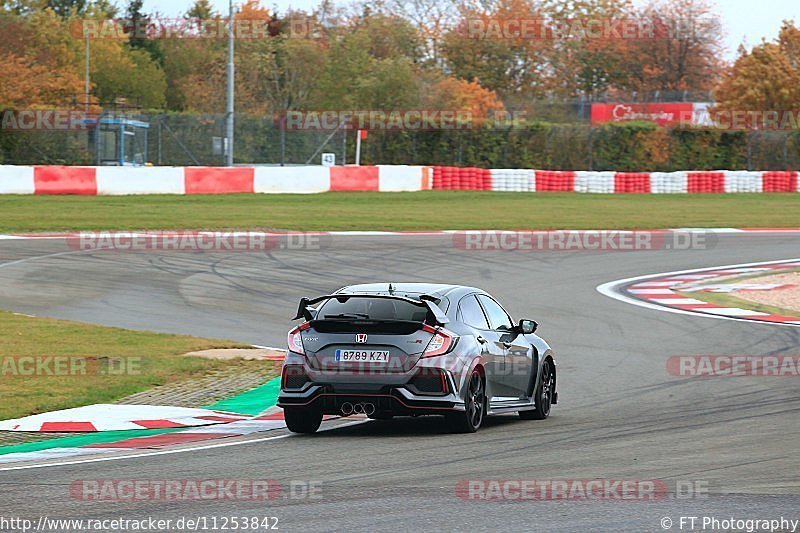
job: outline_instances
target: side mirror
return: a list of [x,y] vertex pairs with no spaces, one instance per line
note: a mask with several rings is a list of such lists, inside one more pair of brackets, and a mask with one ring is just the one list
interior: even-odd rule
[[535,333],[538,328],[538,323],[532,320],[522,319],[519,324],[518,329],[523,335],[531,334]]

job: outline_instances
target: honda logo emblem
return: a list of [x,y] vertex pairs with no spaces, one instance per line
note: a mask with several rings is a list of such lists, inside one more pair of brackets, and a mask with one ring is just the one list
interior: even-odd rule
[[367,334],[357,334],[356,337],[356,343],[362,343],[362,344],[367,342]]

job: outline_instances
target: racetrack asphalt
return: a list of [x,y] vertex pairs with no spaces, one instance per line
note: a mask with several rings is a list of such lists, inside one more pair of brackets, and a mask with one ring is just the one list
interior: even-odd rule
[[[515,317],[534,318],[558,354],[560,402],[547,422],[522,421],[513,416],[493,418],[475,435],[449,435],[438,418],[373,421],[303,436],[174,454],[30,470],[0,471],[0,516],[67,518],[277,516],[281,530],[662,531],[661,520],[669,516],[676,531],[680,516],[750,519],[800,519],[800,382],[797,377],[679,378],[668,375],[665,363],[673,355],[800,354],[800,328],[683,316],[632,306],[598,294],[596,286],[619,279],[680,270],[800,257],[800,235],[785,234],[716,235],[707,249],[624,252],[523,252],[469,251],[455,248],[452,236],[331,236],[320,250],[224,253],[204,252],[77,252],[57,240],[0,240],[0,308],[18,312],[130,328],[222,338],[262,345],[283,346],[299,297],[325,294],[347,284],[384,281],[442,282],[478,286],[495,295]],[[195,501],[84,502],[70,497],[69,486],[78,479],[250,479],[322,481],[321,500],[279,499],[271,502]],[[708,487],[708,498],[681,499],[671,496],[660,502],[499,502],[461,501],[454,490],[459,481],[484,479],[562,479],[663,480],[672,493],[679,484]]]

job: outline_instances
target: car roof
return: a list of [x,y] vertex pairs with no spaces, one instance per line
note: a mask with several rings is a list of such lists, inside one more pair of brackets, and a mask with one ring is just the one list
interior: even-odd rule
[[[452,293],[467,293],[474,292],[485,293],[482,290],[475,288],[449,284],[417,283],[397,283],[391,282],[394,295],[402,296],[417,297],[421,295],[429,295],[441,298],[449,295]],[[384,283],[363,284],[344,287],[336,293],[388,295],[390,282]]]

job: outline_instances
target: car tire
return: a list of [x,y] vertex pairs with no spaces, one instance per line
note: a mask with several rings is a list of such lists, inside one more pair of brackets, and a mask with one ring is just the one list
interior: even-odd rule
[[554,374],[552,362],[547,358],[542,365],[542,378],[539,383],[534,394],[534,399],[536,406],[534,410],[520,411],[519,414],[520,418],[524,420],[543,420],[549,417],[553,401],[554,393]]
[[294,407],[288,407],[284,409],[284,416],[286,424],[289,430],[295,433],[308,434],[312,434],[316,432],[320,426],[323,416],[322,412],[317,409]]
[[465,402],[465,411],[449,413],[446,417],[448,425],[451,431],[455,433],[475,433],[481,426],[485,417],[486,411],[486,406],[485,383],[481,373],[477,368],[471,372],[467,387]]

